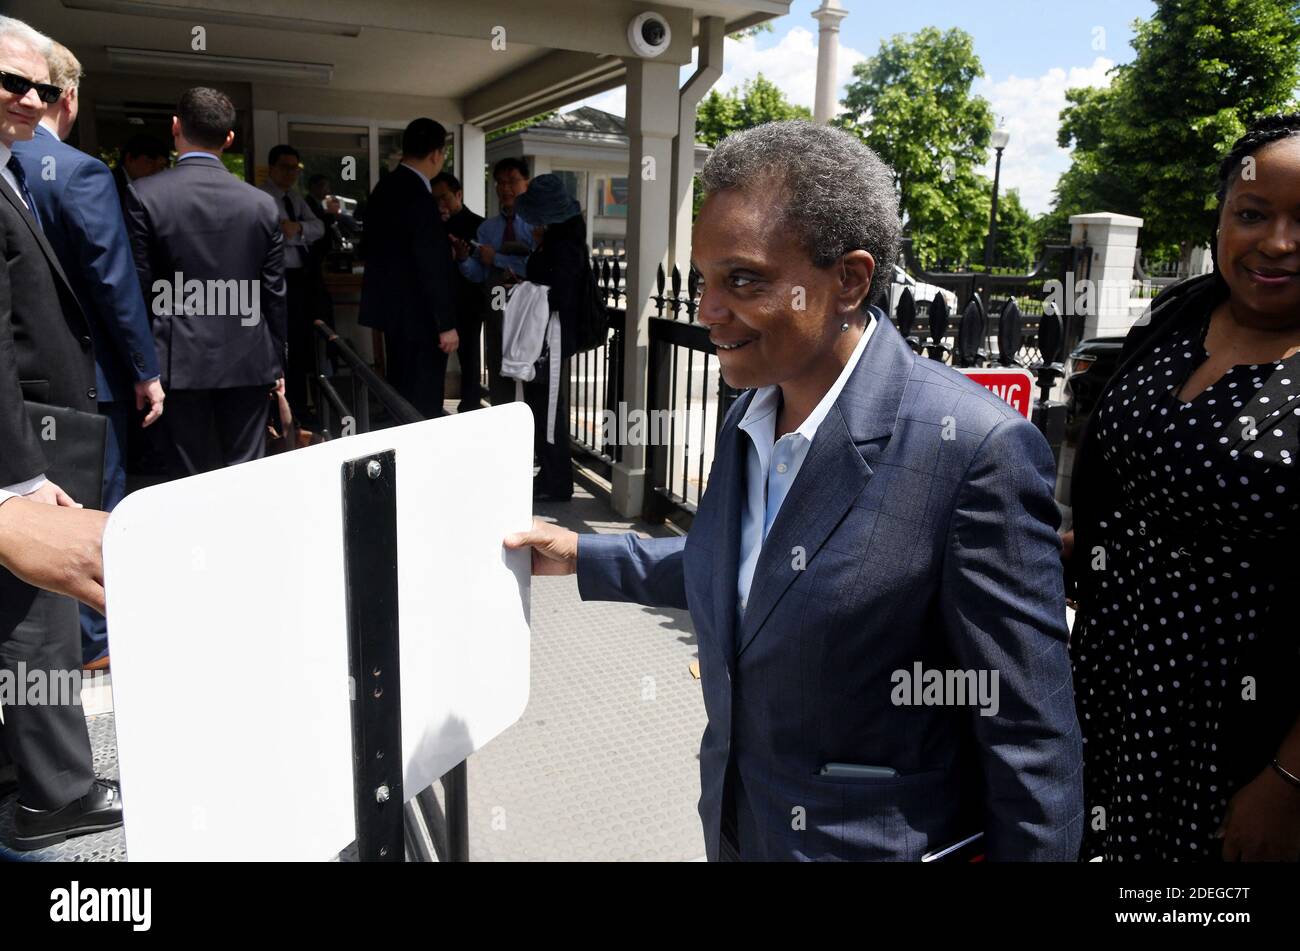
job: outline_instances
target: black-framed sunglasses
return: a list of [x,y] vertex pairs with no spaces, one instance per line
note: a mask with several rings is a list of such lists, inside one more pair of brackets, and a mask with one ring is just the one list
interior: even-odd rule
[[19,97],[25,96],[34,87],[40,100],[48,105],[58,102],[63,92],[63,88],[51,84],[35,82],[22,76],[6,72],[0,71],[0,86],[6,91]]

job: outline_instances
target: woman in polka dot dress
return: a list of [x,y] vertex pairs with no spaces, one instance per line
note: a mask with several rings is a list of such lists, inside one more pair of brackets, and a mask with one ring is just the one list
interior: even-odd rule
[[1236,144],[1221,166],[1214,274],[1180,283],[1162,294],[1126,338],[1119,368],[1104,392],[1080,445],[1072,480],[1075,528],[1064,541],[1078,606],[1071,644],[1079,719],[1084,735],[1085,835],[1081,858],[1126,861],[1298,859],[1300,855],[1300,457],[1300,115],[1262,119]]

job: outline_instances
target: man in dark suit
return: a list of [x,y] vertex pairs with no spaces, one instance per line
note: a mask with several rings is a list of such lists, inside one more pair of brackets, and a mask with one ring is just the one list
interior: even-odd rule
[[[47,104],[56,102],[62,90],[48,83],[49,40],[17,20],[0,16],[0,71],[11,76],[0,96],[0,312],[0,488],[33,501],[61,505],[77,504],[45,477],[49,461],[26,414],[24,399],[95,413],[98,401],[91,329],[55,253],[42,232],[23,168],[10,152],[15,141],[30,140]],[[14,845],[23,850],[55,844],[73,836],[121,825],[121,805],[116,784],[96,779],[80,695],[81,654],[76,601],[39,589],[0,569],[0,671],[8,681],[26,690],[28,672],[46,675],[55,683],[73,676],[71,696],[50,696],[41,704],[5,702],[0,736],[17,767],[19,794]]]
[[[481,381],[481,343],[484,318],[484,302],[481,288],[458,271],[456,275],[457,327],[459,342],[457,352],[461,375],[461,393],[458,414],[481,408],[483,393]],[[447,233],[452,238],[465,242],[474,241],[484,218],[466,207],[463,202],[463,190],[460,181],[449,172],[442,172],[432,182],[432,191],[438,203]]]
[[[89,320],[95,351],[99,412],[110,420],[104,469],[103,509],[110,512],[126,493],[125,460],[132,412],[149,407],[142,425],[151,426],[163,411],[164,394],[149,320],[136,275],[120,207],[111,182],[111,173],[101,161],[62,142],[77,120],[80,65],[70,51],[55,42],[49,60],[52,82],[65,90],[58,103],[50,106],[30,142],[16,142],[13,150],[22,165],[46,237],[58,257]],[[88,665],[104,665],[107,652],[107,627],[103,616],[85,606],[81,609],[84,658]]]
[[132,181],[158,173],[167,167],[169,159],[169,151],[166,145],[151,136],[140,134],[132,137],[119,151],[118,161],[113,170],[113,176],[120,206],[125,210],[127,188]]
[[166,422],[174,478],[261,458],[265,453],[268,392],[283,389],[287,331],[283,248],[279,209],[268,194],[231,176],[219,156],[234,140],[235,109],[227,96],[215,89],[195,86],[182,96],[172,129],[179,157],[176,167],[133,183],[128,191],[127,222],[138,278],[153,315],[153,328],[168,398]]
[[447,355],[457,349],[459,340],[456,328],[455,275],[450,245],[429,183],[441,171],[445,154],[446,130],[436,121],[422,117],[411,122],[403,132],[403,156],[399,166],[381,178],[369,197],[363,239],[365,265],[359,323],[384,332],[388,379],[395,389],[428,419],[442,415]]
[[879,298],[897,254],[900,226],[893,171],[851,134],[805,121],[787,121],[738,132],[720,142],[700,175],[707,196],[694,225],[691,260],[703,278],[698,321],[709,330],[726,383],[745,392],[722,422],[708,483],[687,537],[576,534],[536,519],[532,531],[507,538],[508,547],[532,546],[534,574],[576,573],[580,597],[689,609],[697,636],[707,725],[700,747],[701,815],[708,859],[919,861],[982,833],[979,851],[993,861],[1074,861],[1083,829],[1081,738],[1073,703],[1052,454],[1044,437],[1011,407],[949,366],[915,355],[881,310],[861,303]]

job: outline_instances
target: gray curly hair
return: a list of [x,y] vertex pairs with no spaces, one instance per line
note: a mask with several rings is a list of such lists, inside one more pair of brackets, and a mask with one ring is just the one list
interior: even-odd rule
[[767,123],[729,135],[719,143],[699,174],[706,195],[728,189],[761,190],[773,202],[780,225],[799,237],[818,267],[827,267],[850,251],[861,249],[871,253],[876,266],[866,303],[874,302],[892,280],[892,268],[898,256],[901,231],[898,197],[892,169],[871,149],[848,132],[804,120],[787,120]]

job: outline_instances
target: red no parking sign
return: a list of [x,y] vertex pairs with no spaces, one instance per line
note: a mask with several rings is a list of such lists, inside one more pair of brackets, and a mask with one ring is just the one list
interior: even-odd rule
[[974,369],[958,369],[975,382],[989,390],[1009,404],[1026,418],[1031,418],[1032,411],[1034,379],[1030,371],[1018,368]]

